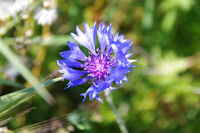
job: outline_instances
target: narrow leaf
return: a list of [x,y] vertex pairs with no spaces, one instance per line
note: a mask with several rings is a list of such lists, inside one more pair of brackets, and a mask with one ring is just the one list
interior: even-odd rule
[[20,60],[17,55],[12,52],[11,49],[0,40],[0,51],[7,59],[9,61],[14,65],[12,66],[15,66],[24,78],[30,83],[31,83],[36,90],[38,94],[42,97],[50,104],[54,103],[54,99],[53,98],[44,87],[31,72]]

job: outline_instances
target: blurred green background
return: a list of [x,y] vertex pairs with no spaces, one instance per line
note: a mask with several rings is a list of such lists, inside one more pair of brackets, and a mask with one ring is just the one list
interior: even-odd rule
[[[124,34],[126,38],[131,38],[134,42],[132,51],[135,53],[133,58],[139,60],[133,64],[137,66],[128,76],[130,84],[124,83],[122,87],[117,90],[112,91],[113,99],[121,116],[124,118],[130,133],[200,133],[200,1],[196,0],[95,0],[51,0],[42,2],[33,0],[26,9],[18,12],[16,16],[9,15],[6,19],[0,21],[0,36],[2,41],[2,45],[7,45],[17,56],[40,82],[45,81],[47,76],[58,69],[56,60],[61,58],[58,53],[68,49],[66,43],[70,38],[70,32],[74,32],[77,24],[83,29],[83,22],[87,22],[91,27],[96,20],[99,23],[103,21],[107,24],[112,24],[112,33],[117,33]],[[56,83],[47,88],[56,100],[56,105],[51,106],[44,101],[40,96],[36,96],[32,99],[21,105],[11,113],[13,119],[3,126],[10,130],[14,130],[20,128],[65,114],[68,116],[74,116],[82,122],[79,126],[76,122],[68,122],[61,126],[64,130],[58,129],[51,132],[68,132],[99,133],[101,132],[108,133],[112,132],[117,133],[120,131],[113,114],[107,103],[103,93],[101,96],[104,100],[103,104],[96,101],[90,101],[87,99],[83,104],[80,94],[86,91],[89,86],[88,84],[63,90],[68,81]],[[27,87],[31,86],[27,82],[17,70],[1,53],[0,56],[0,78],[17,84],[14,85],[0,83],[0,96],[21,89],[15,86],[20,85]],[[38,7],[57,10],[55,21],[49,24],[39,24],[37,19],[34,17]],[[23,115],[16,115],[28,109],[32,109]]]

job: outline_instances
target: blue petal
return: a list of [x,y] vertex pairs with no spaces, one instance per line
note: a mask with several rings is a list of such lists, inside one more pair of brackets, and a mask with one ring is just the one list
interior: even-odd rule
[[89,78],[80,78],[82,79],[72,80],[74,81],[69,81],[67,85],[69,86],[65,88],[69,88],[72,87],[83,84],[88,81]]
[[[65,51],[60,53],[60,55],[64,58],[69,58],[69,53],[71,56],[71,57],[76,59],[84,61],[86,57],[85,55],[81,50],[78,45],[78,44],[70,42],[69,40],[67,43],[70,49],[71,50],[67,50],[72,52],[67,52]],[[66,55],[64,54],[67,53]]]
[[118,83],[125,78],[125,76],[129,71],[130,73],[130,69],[129,69],[126,67],[117,66],[116,68],[111,68],[111,73],[110,71],[111,75],[107,78],[114,81]]
[[87,48],[94,54],[96,53],[95,50],[95,46],[96,32],[97,28],[96,23],[95,23],[94,27],[90,28],[87,23],[84,23],[85,33],[84,33],[80,30],[78,26],[77,25],[76,29],[78,36],[73,33],[71,33],[72,38],[73,38],[78,41],[81,45]]
[[133,47],[127,46],[122,49],[123,54],[127,54],[132,48]]
[[125,65],[128,64],[127,58],[125,56],[121,51],[119,51],[116,56],[118,62],[118,66],[119,65],[127,66]]
[[85,93],[79,94],[84,97],[83,101],[82,101],[83,103],[86,99],[86,96],[93,90],[93,86],[89,88],[88,89]]
[[[135,59],[127,59],[130,58],[132,54],[126,54],[128,50],[129,51],[130,50],[129,47],[126,47],[123,49],[122,50],[114,44],[112,44],[112,47],[116,54],[116,58],[115,58],[118,64],[118,65],[122,65],[122,66],[130,68],[129,66],[132,66],[130,64],[136,61]],[[122,51],[123,50],[125,51]],[[123,53],[124,52],[126,53]]]
[[109,37],[108,36],[107,27],[105,26],[104,25],[102,22],[97,32],[99,42],[100,44],[101,50],[103,53],[107,45],[110,45]]
[[130,41],[126,41],[122,43],[123,42],[118,41],[116,42],[115,43],[120,50],[121,48],[121,50],[126,47],[130,47],[131,43],[132,44]]
[[114,90],[118,88],[110,86],[108,89],[107,87],[105,91],[106,93],[107,96],[111,90]]
[[135,53],[132,52],[128,54],[126,56],[127,60],[128,59]]
[[101,98],[98,97],[98,93],[99,93],[95,87],[94,85],[89,88],[88,89],[86,92],[81,94],[81,96],[84,96],[84,98],[82,102],[84,102],[86,99],[87,95],[89,95],[89,100],[91,101],[95,98],[101,102],[103,102]]
[[124,66],[128,63],[129,63],[127,60],[126,55],[122,53],[124,52],[120,51],[122,50],[120,49],[115,45],[113,43],[112,47],[116,54],[116,58],[115,58],[118,63],[118,65],[124,65]]
[[60,68],[65,67],[69,67],[80,68],[81,67],[81,63],[78,61],[72,58],[64,58],[66,59],[61,59],[57,60],[57,63]]
[[96,88],[97,88],[99,92],[106,90],[105,89],[110,87],[112,83],[112,80],[108,80],[104,81],[100,81],[96,83],[93,83]]
[[134,59],[128,59],[126,60],[130,63],[136,62],[138,60]]
[[127,63],[127,68],[133,68],[137,66],[131,64],[130,62],[128,65]]
[[107,53],[110,54],[112,52],[111,47],[111,45],[113,41],[113,36],[111,32],[112,25],[108,26],[107,26],[103,23],[101,23],[97,31],[98,39],[100,44],[101,50],[103,53],[104,51],[107,47]]
[[81,52],[76,50],[72,51],[73,50],[70,50],[66,51],[60,52],[61,57],[66,58],[64,59],[70,58],[77,59],[78,60],[85,61],[86,57],[85,54],[82,53],[82,50]]
[[114,44],[120,49],[122,49],[128,46],[130,47],[131,43],[132,44],[130,39],[124,39],[124,35],[122,35],[116,34],[113,40]]
[[73,43],[69,41],[67,41],[67,45],[69,46],[70,50],[74,51],[72,50],[78,50],[79,51],[80,50],[81,51],[77,43],[75,43],[77,42]]
[[62,77],[65,79],[70,80],[72,81],[77,79],[86,74],[88,72],[73,69],[71,68],[66,67],[62,67],[62,69],[57,70],[61,73],[63,73]]
[[102,102],[102,99],[98,97],[98,94],[103,91],[107,89],[108,88],[110,88],[112,81],[111,82],[109,81],[99,81],[98,83],[94,83],[92,84],[94,85],[89,88],[88,89],[85,93],[81,94],[81,96],[84,96],[83,103],[85,100],[87,95],[88,95],[90,100],[93,100],[95,98],[101,102]]
[[97,24],[96,21],[94,25],[91,29],[87,23],[84,23],[84,25],[85,33],[87,37],[89,42],[87,43],[89,43],[91,48],[93,49],[91,50],[95,52],[95,44],[96,36],[97,28]]
[[129,81],[127,76],[125,76],[123,80],[127,82],[129,85]]

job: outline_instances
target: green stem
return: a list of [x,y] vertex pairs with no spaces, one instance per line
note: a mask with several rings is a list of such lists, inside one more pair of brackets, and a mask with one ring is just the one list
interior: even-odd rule
[[108,95],[106,95],[106,99],[115,116],[117,122],[122,133],[128,133],[128,130],[127,129],[124,121],[120,116],[114,104],[112,99],[112,95],[110,94]]

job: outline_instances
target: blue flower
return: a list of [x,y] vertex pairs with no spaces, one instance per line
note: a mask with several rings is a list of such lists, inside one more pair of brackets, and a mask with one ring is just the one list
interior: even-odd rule
[[[74,42],[67,41],[70,50],[61,52],[60,54],[63,59],[57,60],[57,63],[60,68],[58,71],[63,74],[62,77],[64,79],[69,80],[66,88],[68,88],[83,84],[87,82],[91,82],[92,86],[88,88],[85,93],[80,95],[84,97],[83,101],[85,101],[87,95],[91,101],[95,98],[102,102],[102,99],[97,95],[101,92],[105,90],[107,95],[110,90],[117,89],[111,85],[114,83],[122,85],[123,80],[128,82],[128,78],[127,78],[126,74],[130,72],[135,66],[131,64],[137,60],[131,59],[130,58],[134,53],[129,53],[132,47],[131,48],[132,43],[131,40],[125,39],[124,35],[120,35],[117,33],[114,37],[111,31],[111,25],[107,26],[102,22],[97,30],[97,24],[95,23],[93,27],[89,27],[87,23],[84,23],[84,28],[85,32],[81,31],[77,25],[76,30],[77,34],[71,33],[72,38]],[[80,48],[79,45],[83,47],[87,48],[88,52],[84,53]],[[100,45],[98,49],[98,44]]]

